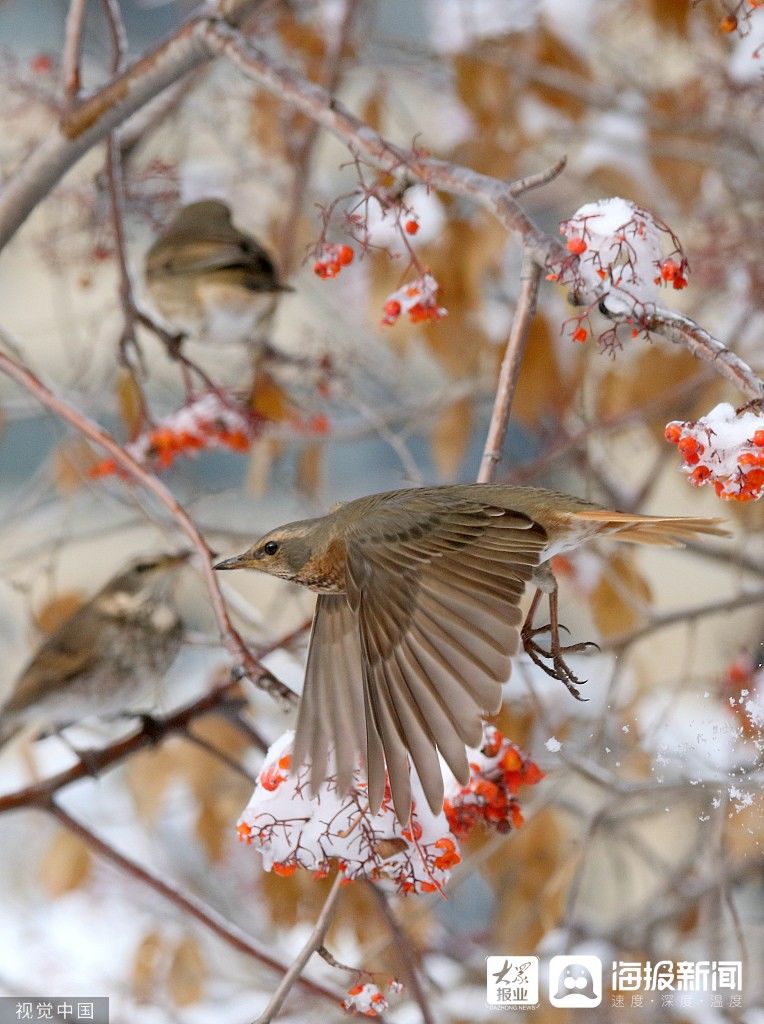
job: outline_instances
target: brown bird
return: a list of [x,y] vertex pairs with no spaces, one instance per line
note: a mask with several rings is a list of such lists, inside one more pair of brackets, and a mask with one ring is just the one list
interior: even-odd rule
[[149,249],[145,261],[146,283],[160,313],[172,323],[192,333],[200,331],[203,336],[215,341],[250,341],[255,326],[273,307],[273,295],[294,290],[281,282],[272,259],[256,239],[233,225],[230,208],[220,200],[204,199],[181,208]]
[[[480,745],[483,715],[499,711],[502,690],[521,640],[520,599],[529,580],[549,595],[551,625],[536,631],[528,620],[521,637],[534,660],[550,659],[549,670],[577,694],[575,678],[565,664],[561,653],[587,646],[560,647],[555,582],[548,559],[603,534],[627,542],[675,546],[698,534],[725,535],[717,520],[679,517],[656,517],[614,512],[571,496],[536,488],[475,484],[401,490],[369,496],[341,505],[324,517],[292,523],[271,531],[240,555],[216,564],[217,569],[253,568],[300,584],[318,592],[296,730],[294,761],[297,766],[310,760],[313,791],[325,780],[329,749],[335,748],[338,789],[347,791],[359,754],[366,762],[370,811],[375,812],[383,799],[386,765],[396,813],[403,823],[410,817],[409,757],[413,762],[431,808],[439,813],[444,793],[438,750],[462,785],[470,777],[465,747]],[[551,631],[550,652],[536,645],[535,634]]]
[[105,718],[149,710],[157,705],[161,681],[179,651],[184,633],[171,594],[177,571],[189,557],[187,552],[137,562],[111,580],[42,644],[21,674],[11,696],[0,711],[0,744],[5,742],[22,727],[33,724],[39,731],[56,731],[90,716]]

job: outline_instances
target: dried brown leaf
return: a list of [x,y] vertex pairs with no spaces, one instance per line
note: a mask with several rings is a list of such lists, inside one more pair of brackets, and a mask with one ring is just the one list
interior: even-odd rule
[[465,456],[472,432],[473,419],[472,402],[466,398],[456,401],[438,415],[430,436],[433,460],[440,476],[445,479],[453,479],[457,476]]
[[63,442],[55,448],[52,458],[52,473],[55,484],[59,492],[64,495],[69,495],[79,490],[88,479],[89,472],[100,460],[94,451],[83,438],[77,437]]
[[274,378],[264,370],[259,370],[255,376],[250,401],[251,408],[253,412],[272,422],[283,422],[289,419],[293,411],[292,406],[286,393]]
[[40,867],[40,880],[47,893],[54,898],[82,887],[88,878],[91,867],[91,855],[84,843],[79,837],[63,829],[55,835],[44,855]]
[[298,455],[296,471],[296,481],[298,489],[307,496],[313,499],[317,497],[321,486],[323,446],[320,442],[307,442]]
[[[569,397],[572,386],[570,380],[564,380],[557,356],[554,336],[548,319],[539,312],[532,322],[518,386],[513,400],[512,414],[518,421],[531,427],[537,425],[541,419],[551,411],[561,411]],[[504,353],[502,348],[499,352],[497,361],[499,364]]]
[[143,406],[141,392],[136,379],[132,373],[123,369],[118,372],[116,383],[116,389],[117,407],[121,418],[125,426],[129,440],[133,440],[141,433],[143,422]]
[[203,995],[207,969],[198,941],[193,936],[188,936],[179,943],[174,952],[167,980],[167,984],[170,996],[176,1006],[183,1007],[199,1002]]
[[591,603],[593,618],[601,636],[606,637],[621,634],[637,627],[645,621],[645,612],[653,597],[648,582],[635,566],[634,557],[629,554],[616,553],[612,555],[605,564],[600,578],[591,596]]
[[164,942],[159,932],[152,930],[145,935],[139,944],[134,955],[132,969],[132,983],[134,994],[139,1002],[149,1002],[155,995],[157,984],[157,976],[165,951]]

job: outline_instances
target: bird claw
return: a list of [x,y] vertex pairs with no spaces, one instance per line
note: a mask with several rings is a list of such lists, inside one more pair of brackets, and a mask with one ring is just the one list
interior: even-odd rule
[[[524,649],[535,665],[542,669],[550,677],[562,682],[574,698],[582,702],[588,699],[581,696],[578,687],[585,684],[587,680],[579,678],[568,666],[563,655],[569,653],[579,653],[591,648],[600,649],[595,642],[582,642],[563,646],[559,642],[559,630],[564,629],[569,633],[565,626],[560,626],[555,631],[550,623],[543,627],[524,629],[522,635]],[[551,636],[551,645],[548,651],[535,642],[534,636],[548,632]]]

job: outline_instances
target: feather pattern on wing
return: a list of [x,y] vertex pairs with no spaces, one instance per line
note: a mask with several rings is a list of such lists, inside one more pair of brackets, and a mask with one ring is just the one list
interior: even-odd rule
[[[343,789],[349,784],[348,765],[360,754],[366,760],[370,809],[375,812],[384,797],[386,767],[397,816],[405,822],[411,810],[410,757],[434,812],[442,807],[443,785],[438,750],[462,783],[469,777],[465,746],[481,743],[483,714],[499,710],[502,685],[510,674],[510,658],[518,650],[521,616],[518,603],[546,544],[546,532],[529,517],[479,501],[455,500],[433,490],[401,502],[389,500],[370,510],[358,528],[347,528],[346,594],[319,596],[297,729],[296,760],[309,754],[313,789],[324,779],[327,749],[335,747]],[[365,721],[365,735],[359,736],[348,713],[352,707],[355,721]]]

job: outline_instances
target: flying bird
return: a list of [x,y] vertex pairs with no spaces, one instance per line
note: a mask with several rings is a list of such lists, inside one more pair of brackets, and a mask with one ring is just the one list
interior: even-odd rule
[[[373,814],[383,800],[387,770],[395,811],[401,823],[409,820],[411,805],[409,758],[413,763],[431,809],[438,814],[443,802],[443,782],[438,750],[460,783],[467,784],[469,771],[465,747],[481,744],[483,715],[499,711],[502,690],[521,640],[520,600],[529,581],[549,594],[551,638],[549,670],[577,694],[576,679],[564,663],[558,635],[556,585],[548,559],[598,536],[609,535],[621,541],[673,547],[699,534],[725,535],[719,520],[683,517],[657,517],[615,512],[574,497],[543,489],[474,483],[398,490],[352,500],[323,517],[291,523],[269,532],[241,554],[218,563],[216,569],[254,569],[298,583],[318,592],[296,729],[294,764],[309,763],[313,791],[325,780],[329,751],[334,748],[339,791],[348,791],[359,756],[366,762],[369,806]],[[540,662],[542,651],[533,638],[538,630],[524,629],[522,638],[530,655]]]

